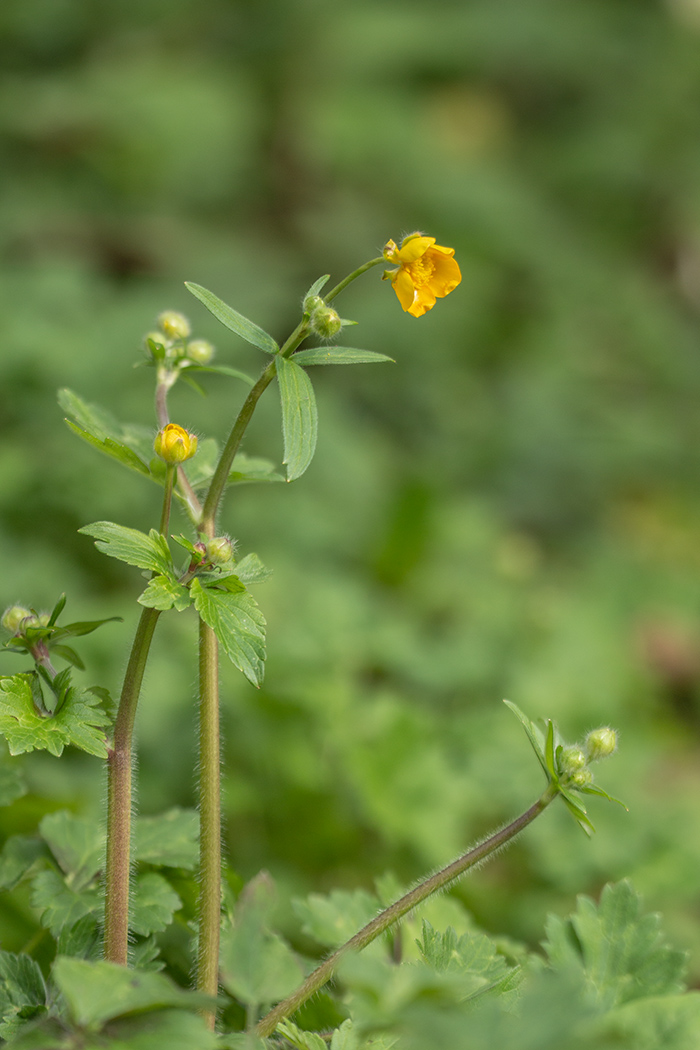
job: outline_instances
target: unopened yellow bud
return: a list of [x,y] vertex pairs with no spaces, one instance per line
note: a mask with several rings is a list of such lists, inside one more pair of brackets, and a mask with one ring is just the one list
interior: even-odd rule
[[158,317],[158,323],[163,333],[168,337],[172,339],[186,339],[191,334],[191,327],[187,318],[181,313],[174,311],[164,311]]
[[206,340],[202,339],[198,339],[189,342],[186,347],[186,356],[195,363],[201,365],[206,365],[213,359],[215,352],[214,346]]
[[168,423],[157,435],[154,442],[154,449],[157,455],[168,464],[173,465],[181,463],[193,457],[197,450],[197,437],[176,424]]
[[589,761],[596,761],[608,757],[614,753],[617,747],[617,735],[616,731],[609,727],[601,727],[590,732],[586,738],[585,744],[587,756]]
[[206,545],[206,556],[208,561],[214,565],[221,565],[226,564],[231,561],[234,551],[234,545],[228,537],[220,536],[209,540]]
[[34,618],[31,610],[19,605],[14,605],[5,610],[0,622],[5,629],[14,635],[20,633],[22,627],[25,626]]
[[310,326],[313,331],[322,338],[327,339],[331,338],[339,332],[342,326],[341,318],[336,311],[332,308],[323,304],[315,309],[311,315],[310,322]]

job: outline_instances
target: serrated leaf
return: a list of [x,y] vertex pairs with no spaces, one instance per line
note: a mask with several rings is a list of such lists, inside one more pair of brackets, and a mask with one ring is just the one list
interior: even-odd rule
[[173,576],[172,558],[165,537],[153,528],[147,535],[137,530],[118,525],[112,522],[102,521],[82,527],[77,532],[93,537],[98,550],[109,556],[134,566],[168,576]]
[[278,344],[269,334],[222,301],[215,294],[203,287],[191,282],[184,282],[187,288],[223,325],[251,344],[269,354],[276,354],[279,349]]
[[188,608],[192,600],[188,589],[175,580],[162,575],[157,575],[150,580],[146,588],[137,600],[142,606],[163,611],[175,608],[178,612]]
[[284,453],[283,461],[287,466],[287,480],[291,481],[301,476],[309,466],[314,454],[317,440],[318,420],[314,391],[309,377],[295,362],[278,356],[276,363],[282,410]]
[[320,277],[313,283],[306,293],[303,298],[305,301],[308,297],[319,295],[321,291],[325,286],[330,278],[329,274]]
[[180,989],[161,973],[138,972],[104,961],[92,962],[60,956],[53,965],[53,979],[64,997],[73,1021],[80,1027],[95,1029],[108,1020],[139,1011],[169,1007],[195,1008],[199,1006],[211,1006],[212,1000],[208,997]]
[[297,364],[305,367],[313,365],[343,365],[369,363],[394,362],[394,359],[382,354],[357,348],[326,346],[328,347],[311,348],[298,351],[293,354],[292,360]]
[[292,992],[303,980],[303,969],[291,949],[282,938],[268,929],[267,923],[269,880],[259,877],[249,884],[239,898],[235,912],[235,922],[222,930],[220,963],[222,983],[231,994],[247,1004],[265,1005],[283,998]]
[[0,889],[13,889],[30,870],[38,859],[49,855],[45,845],[37,836],[14,835],[7,839],[0,854]]
[[41,913],[41,921],[56,938],[62,929],[72,927],[85,916],[101,914],[103,907],[103,895],[93,888],[77,891],[70,887],[58,871],[51,869],[37,873],[32,882],[31,902]]
[[286,1020],[277,1025],[275,1032],[280,1035],[297,1050],[327,1050],[327,1045],[323,1038],[316,1033],[298,1028],[292,1021]]
[[[196,456],[184,464],[185,473],[192,488],[199,490],[209,482],[213,474],[219,458],[219,445],[215,438],[206,438],[199,442]],[[162,474],[163,482],[166,476],[163,469]]]
[[142,817],[136,822],[134,855],[135,859],[157,865],[187,868],[193,868],[198,864],[199,850],[198,842],[199,826],[199,816],[196,811],[174,808],[156,817]]
[[133,969],[151,972],[161,972],[165,966],[165,960],[161,957],[159,946],[155,937],[151,936],[135,944],[129,946],[129,966]]
[[313,894],[304,899],[296,899],[292,901],[293,910],[301,921],[303,932],[312,937],[324,946],[335,948],[343,944],[379,913],[380,903],[377,897],[363,890],[348,891],[335,890],[327,895]]
[[700,1030],[700,995],[696,990],[682,995],[667,995],[632,1001],[605,1015],[601,1020],[599,1028],[601,1044],[605,1036],[612,1040],[609,1044],[606,1040],[604,1046],[647,1050],[695,1050],[698,1044],[698,1034]]
[[549,783],[551,778],[547,764],[544,751],[544,739],[540,731],[515,704],[505,698],[504,702],[515,715],[522,724],[528,738]]
[[517,971],[508,966],[504,958],[498,952],[495,944],[485,934],[470,932],[459,937],[451,926],[443,932],[436,931],[428,921],[423,919],[421,940],[417,942],[423,960],[439,973],[457,974],[464,979],[463,996],[471,998],[498,988],[502,991],[506,984],[512,984],[517,976]]
[[358,1036],[351,1019],[347,1019],[333,1033],[330,1045],[330,1050],[359,1050],[360,1045]]
[[[148,473],[148,464],[153,452],[153,434],[151,428],[130,424],[122,424],[109,412],[98,405],[87,403],[71,390],[64,388],[58,392],[59,405],[75,421],[75,425],[67,421],[70,427],[91,444],[107,454],[120,459],[119,449],[127,449],[125,464],[140,473]],[[135,460],[128,458],[128,450],[135,456]]]
[[95,822],[75,815],[65,810],[61,810],[44,816],[39,825],[40,834],[49,847],[66,877],[68,884],[77,891],[89,884],[104,865],[105,845],[105,831]]
[[0,678],[0,731],[7,739],[10,753],[14,755],[37,749],[44,749],[58,757],[68,743],[99,757],[106,758],[107,750],[103,728],[111,721],[100,706],[100,699],[89,690],[82,690],[75,687],[70,688],[63,706],[51,717],[38,713],[33,697],[32,682],[37,679],[33,673]]
[[215,632],[224,651],[232,662],[254,685],[259,686],[264,675],[265,647],[265,620],[255,601],[247,591],[235,595],[203,587],[195,577],[190,589],[197,611],[204,622]]
[[38,964],[26,954],[17,955],[4,951],[0,951],[0,1037],[8,1041],[26,1021],[36,1016],[44,1010],[47,996],[45,984]]
[[70,420],[66,420],[67,425],[76,435],[80,437],[93,447],[138,473],[145,476],[150,476],[149,466],[137,454],[127,446],[108,437],[101,439],[94,436]]
[[246,585],[251,583],[254,584],[265,582],[272,574],[272,570],[266,568],[257,554],[251,552],[245,556],[235,564],[235,573],[239,580]]
[[65,955],[82,959],[97,959],[101,958],[103,948],[100,935],[100,929],[97,919],[94,915],[86,915],[73,925],[64,927],[60,932],[57,938],[56,951],[57,955]]
[[577,897],[577,910],[566,921],[550,915],[546,928],[548,939],[544,946],[555,969],[582,969],[602,1006],[607,1009],[632,1000],[650,996],[672,994],[682,989],[682,978],[686,963],[685,954],[663,944],[659,915],[642,913],[641,900],[628,879],[616,884],[609,884],[603,889],[599,905],[586,896]]
[[129,923],[130,930],[143,936],[163,930],[171,923],[174,912],[181,908],[182,903],[178,895],[167,880],[157,873],[149,872],[138,877],[131,904]]

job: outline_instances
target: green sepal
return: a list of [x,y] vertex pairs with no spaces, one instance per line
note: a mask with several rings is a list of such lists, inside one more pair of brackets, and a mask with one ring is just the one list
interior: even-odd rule
[[194,544],[186,537],[181,534],[179,536],[171,535],[171,539],[186,550],[191,556],[196,554],[201,555],[201,552],[197,551]]
[[328,274],[320,277],[313,283],[306,293],[303,298],[304,301],[310,297],[319,295],[322,290],[330,279],[330,275]]
[[173,565],[167,541],[163,535],[152,528],[148,534],[110,522],[102,521],[82,527],[78,531],[94,538],[96,548],[105,554],[134,566],[173,578]]
[[541,732],[514,703],[506,699],[503,701],[522,724],[528,738],[549,783],[552,778],[548,766],[544,750],[544,738]]
[[578,789],[581,793],[602,797],[609,801],[616,803],[628,812],[629,810],[625,803],[618,799],[608,794],[606,791],[595,784],[590,784]]
[[227,328],[251,344],[269,354],[276,354],[279,349],[277,342],[265,331],[218,298],[215,294],[203,287],[191,282],[184,282],[187,289]]
[[595,832],[595,828],[582,804],[573,794],[570,790],[558,784],[559,793],[568,809],[583,831],[589,836]]
[[311,365],[339,365],[386,362],[394,362],[394,359],[382,354],[361,349],[332,346],[327,347],[311,348],[298,351],[293,355],[292,360],[296,363],[305,367]]
[[66,604],[67,598],[66,594],[64,593],[60,595],[60,596],[56,604],[53,609],[47,626],[52,627],[55,625],[56,621]]
[[166,356],[166,349],[164,344],[157,342],[150,337],[146,340],[148,349],[149,349],[153,357],[153,361],[140,362],[142,361],[137,362],[135,366],[136,367],[146,364],[160,363],[164,361]]
[[293,361],[277,356],[276,365],[281,401],[284,449],[284,462],[287,466],[287,480],[292,481],[301,476],[309,466],[314,454],[317,440],[318,420],[314,391],[310,379],[302,368]]
[[183,611],[193,603],[188,589],[177,581],[163,575],[157,575],[150,580],[146,588],[137,600],[143,606],[161,611],[165,611],[174,608],[178,611]]
[[190,588],[196,609],[202,620],[215,632],[224,651],[233,664],[257,687],[261,684],[264,673],[265,649],[265,619],[251,595],[247,592],[232,594],[209,587],[203,587],[199,580],[194,578]]
[[555,765],[554,742],[554,725],[552,720],[548,720],[545,747],[545,760],[548,771],[552,779],[557,779],[557,770]]

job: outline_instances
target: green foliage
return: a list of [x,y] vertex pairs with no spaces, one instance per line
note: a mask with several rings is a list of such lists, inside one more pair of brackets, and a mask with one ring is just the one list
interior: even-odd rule
[[287,466],[287,480],[292,481],[301,476],[307,469],[313,457],[316,447],[318,427],[318,415],[313,387],[308,376],[294,361],[278,356],[276,360],[276,367],[281,400],[284,450],[284,462]]
[[172,559],[166,539],[156,529],[151,529],[148,535],[131,528],[104,521],[81,527],[79,531],[95,538],[95,545],[102,553],[137,567],[173,577]]
[[230,660],[255,685],[260,685],[264,671],[265,647],[265,620],[252,596],[247,592],[233,594],[214,586],[203,587],[196,577],[192,582],[190,590],[195,608],[204,622],[216,633],[223,650]]
[[339,364],[348,364],[394,362],[392,358],[375,352],[359,349],[334,346],[300,350],[293,355],[293,362],[301,366]]
[[66,692],[61,706],[53,714],[37,708],[34,687],[38,682],[36,673],[0,677],[0,731],[5,736],[11,754],[15,755],[43,748],[58,757],[68,743],[103,759],[107,754],[104,728],[110,723],[110,718],[102,708],[102,697],[91,690],[70,686]]
[[225,327],[234,332],[246,341],[267,353],[275,355],[280,347],[270,335],[226,304],[211,292],[197,284],[190,282],[185,282],[187,288]]
[[96,405],[87,403],[71,390],[65,388],[60,390],[58,398],[61,408],[76,421],[65,420],[72,431],[94,447],[140,474],[150,476],[149,463],[153,456],[153,434],[148,428],[121,424],[106,410]]

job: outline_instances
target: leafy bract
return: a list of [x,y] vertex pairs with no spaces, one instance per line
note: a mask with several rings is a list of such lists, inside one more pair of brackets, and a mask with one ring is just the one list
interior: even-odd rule
[[153,872],[147,872],[137,877],[129,919],[130,930],[144,936],[165,929],[171,921],[173,915],[182,905],[180,898],[170,884],[163,876]]
[[322,289],[323,289],[330,278],[329,274],[320,277],[312,284],[304,296],[304,301],[310,297],[319,295]]
[[131,565],[170,577],[173,573],[172,560],[166,538],[153,528],[147,535],[137,530],[105,521],[101,521],[83,527],[77,531],[95,538],[96,548],[103,553]]
[[276,1033],[282,1036],[296,1050],[327,1050],[327,1044],[321,1036],[314,1032],[307,1031],[299,1028],[292,1021],[286,1020],[277,1025]]
[[68,876],[72,888],[78,891],[90,883],[103,866],[105,849],[105,832],[97,823],[88,819],[79,817],[65,810],[61,810],[43,817],[39,826],[40,834],[51,850],[63,873]]
[[198,845],[199,817],[197,811],[174,808],[165,813],[152,817],[142,817],[137,820],[135,832],[135,859],[157,865],[187,868],[194,868],[198,861]]
[[166,611],[174,607],[178,612],[188,608],[192,601],[189,590],[176,580],[168,576],[158,575],[150,580],[146,588],[137,600],[142,606],[162,611]]
[[686,961],[684,953],[668,947],[663,941],[659,916],[655,914],[642,914],[641,899],[627,879],[617,884],[609,884],[603,889],[599,905],[586,896],[578,896],[576,911],[567,919],[550,916],[546,927],[548,939],[545,946],[552,965],[558,969],[582,970],[601,1005],[607,1009],[641,997],[672,994],[681,990]]
[[106,758],[107,752],[104,728],[111,721],[100,705],[102,700],[90,690],[70,686],[62,705],[51,717],[39,712],[35,705],[32,687],[37,675],[33,672],[0,678],[0,732],[7,738],[10,754],[15,755],[37,749],[45,749],[57,757],[61,755],[65,746],[70,744],[99,757]]
[[187,374],[193,372],[206,372],[219,374],[228,377],[239,379],[250,386],[254,385],[255,380],[245,373],[232,367],[224,365],[200,365],[185,361],[181,363],[182,374],[183,378],[187,378]]
[[56,937],[65,929],[71,928],[86,916],[100,914],[103,909],[103,896],[95,886],[75,890],[58,871],[52,868],[39,873],[32,879],[31,905],[41,912],[41,922]]
[[486,935],[476,932],[466,933],[459,937],[453,928],[449,927],[443,932],[436,931],[425,919],[422,926],[422,935],[418,945],[423,960],[437,971],[458,974],[464,979],[464,996],[469,998],[497,989],[503,993],[507,985],[512,986],[517,979],[518,970],[508,966],[503,956],[498,953],[496,946]]
[[238,335],[249,343],[270,354],[276,354],[279,348],[278,344],[269,334],[225,303],[209,290],[195,283],[185,282],[187,288],[224,326]]
[[251,552],[235,564],[235,573],[237,577],[243,584],[256,583],[261,583],[268,579],[272,573],[272,570],[266,568],[257,554]]
[[224,651],[231,661],[254,685],[259,686],[264,675],[265,645],[265,620],[253,597],[246,591],[234,594],[211,587],[203,587],[199,580],[194,578],[190,588],[196,609],[203,621],[215,632]]
[[328,346],[324,347],[304,349],[296,352],[291,359],[297,364],[305,367],[311,365],[340,365],[370,363],[393,362],[394,360],[386,355],[362,349],[345,347]]
[[287,480],[291,481],[301,476],[310,464],[316,448],[318,424],[317,411],[314,392],[310,379],[301,367],[293,361],[277,356],[276,363],[282,410],[284,453],[283,461],[287,466]]

